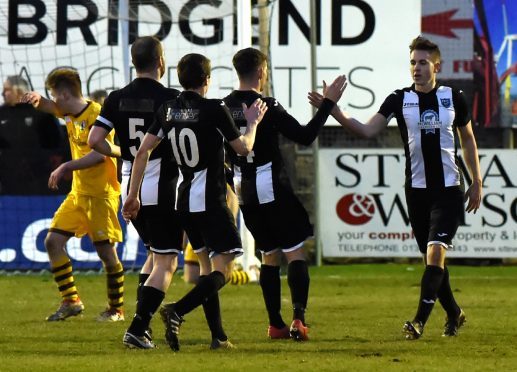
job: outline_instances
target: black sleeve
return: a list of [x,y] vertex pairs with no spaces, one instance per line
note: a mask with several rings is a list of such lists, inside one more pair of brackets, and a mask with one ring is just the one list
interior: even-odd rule
[[471,120],[470,116],[465,97],[464,96],[463,91],[459,90],[460,91],[453,90],[452,94],[455,113],[454,126],[459,127],[466,126],[469,122]]
[[43,149],[57,149],[61,147],[62,139],[61,131],[59,122],[55,116],[50,114],[45,113],[41,113],[37,118],[37,128],[40,140],[40,144]]
[[216,125],[217,127],[228,142],[230,142],[240,137],[241,134],[239,130],[236,126],[233,120],[230,112],[224,101],[220,100],[214,100],[214,106]]
[[226,183],[229,185],[233,192],[235,192],[235,188],[233,179],[234,175],[234,173],[233,168],[229,165],[225,163],[225,171]]
[[148,127],[147,133],[149,133],[162,138],[162,139],[166,136],[167,132],[165,128],[164,129],[164,124],[166,121],[166,115],[167,105],[163,103],[155,113],[154,116],[153,121],[149,128]]
[[94,126],[98,126],[103,128],[109,132],[114,128],[114,122],[117,114],[117,110],[114,106],[114,101],[115,101],[114,97],[111,93],[105,100],[100,113],[95,121]]
[[388,122],[390,121],[392,117],[396,114],[397,110],[400,109],[401,105],[399,91],[394,91],[388,96],[382,104],[378,112],[386,118]]
[[294,142],[307,146],[313,142],[326,121],[335,104],[334,102],[326,98],[325,98],[317,112],[307,125],[302,125],[293,117],[275,100],[268,110],[272,110],[272,112],[274,123],[280,133]]

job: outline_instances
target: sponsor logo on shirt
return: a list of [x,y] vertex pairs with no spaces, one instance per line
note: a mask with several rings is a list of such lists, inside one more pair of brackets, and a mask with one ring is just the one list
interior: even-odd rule
[[199,109],[176,109],[168,108],[166,118],[167,121],[186,122],[197,122],[199,119]]
[[417,102],[404,102],[403,107],[405,108],[414,107],[418,107],[419,105],[419,103]]
[[245,120],[245,118],[244,113],[242,109],[232,108],[231,111],[231,113],[233,120]]
[[424,134],[428,134],[430,133],[435,134],[435,129],[439,129],[442,125],[442,123],[439,119],[439,117],[437,113],[433,110],[427,110],[422,113],[420,117],[420,121],[418,123],[419,128],[425,130]]

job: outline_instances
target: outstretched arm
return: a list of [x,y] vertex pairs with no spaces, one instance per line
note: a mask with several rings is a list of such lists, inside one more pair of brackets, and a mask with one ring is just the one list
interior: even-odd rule
[[54,115],[60,117],[62,116],[57,107],[54,101],[53,101],[41,96],[38,92],[32,91],[24,94],[19,102],[32,104],[35,108],[41,111],[49,113]]
[[476,213],[476,212],[480,206],[482,194],[482,182],[477,147],[474,135],[472,130],[471,121],[465,126],[458,127],[459,136],[463,152],[463,156],[470,173],[472,179],[472,183],[467,190],[465,195],[468,200],[466,211]]
[[[337,105],[335,105],[332,110],[331,114],[343,127],[357,135],[367,138],[372,138],[385,128],[388,123],[387,119],[381,114],[377,113],[373,116],[365,123],[363,123],[356,119],[350,116],[347,112],[341,111]],[[316,107],[320,107],[324,103],[325,93],[328,88],[324,81],[323,95],[317,92],[309,92],[308,97],[310,104]]]
[[317,112],[307,125],[302,125],[293,117],[283,109],[279,110],[275,121],[278,129],[283,135],[295,142],[306,146],[310,145],[315,139],[328,118],[331,112],[341,97],[347,84],[345,75],[339,75],[327,88],[325,81],[324,84],[326,88],[321,98],[321,102]]
[[87,154],[79,159],[71,160],[62,164],[51,173],[49,177],[48,183],[48,187],[53,190],[58,190],[58,185],[61,180],[66,173],[72,171],[89,168],[98,164],[102,163],[106,158],[102,155],[95,151],[92,151]]
[[386,118],[382,114],[378,113],[374,114],[365,124],[356,119],[350,116],[348,113],[337,108],[337,110],[332,111],[332,115],[345,129],[349,130],[355,134],[365,138],[373,138],[379,133],[387,126],[388,122]]
[[109,142],[106,138],[109,133],[105,128],[97,125],[95,125],[91,128],[88,139],[88,144],[91,148],[100,153],[107,156],[114,157],[121,157],[121,152],[120,147],[114,144]]

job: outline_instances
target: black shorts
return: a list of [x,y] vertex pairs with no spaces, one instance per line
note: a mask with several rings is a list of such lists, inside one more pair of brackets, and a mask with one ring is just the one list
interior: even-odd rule
[[445,248],[449,248],[459,226],[464,219],[464,195],[462,191],[459,187],[448,187],[443,190],[437,191],[431,191],[424,189],[406,188],[406,197],[410,222],[420,251],[425,255],[429,243],[442,244]]
[[301,247],[307,238],[313,235],[313,230],[307,212],[299,200],[293,195],[287,195],[270,203],[253,205],[240,205],[246,226],[254,237],[255,241],[255,245],[262,253],[267,254],[279,249],[288,252]]
[[234,217],[225,205],[220,207],[216,207],[204,212],[177,212],[183,227],[194,250],[197,251],[205,247],[209,250],[210,257],[214,254],[231,253],[240,256],[243,252],[241,240],[237,230]]
[[140,237],[144,243],[153,253],[162,254],[178,254],[182,251],[183,241],[183,231],[177,215],[172,205],[168,209],[160,205],[153,205],[151,206],[142,206],[139,211],[136,218],[132,222]]

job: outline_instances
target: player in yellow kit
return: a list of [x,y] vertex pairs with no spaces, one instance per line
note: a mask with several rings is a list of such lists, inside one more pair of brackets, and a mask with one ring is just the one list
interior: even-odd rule
[[[120,186],[117,178],[116,159],[104,156],[90,149],[87,143],[89,133],[102,107],[98,103],[86,100],[81,93],[81,81],[77,71],[67,68],[57,68],[47,76],[46,85],[52,96],[53,100],[46,99],[36,92],[27,93],[22,100],[43,111],[52,113],[65,121],[71,150],[72,160],[62,164],[50,174],[48,188],[57,189],[60,181],[67,172],[73,171],[72,186],[71,191],[55,213],[45,240],[45,246],[48,253],[52,272],[62,298],[62,303],[56,312],[47,317],[47,321],[58,321],[82,313],[84,306],[79,297],[72,272],[72,265],[66,251],[66,243],[72,237],[82,237],[87,233],[94,245],[107,273],[108,307],[97,317],[98,321],[124,321],[123,303],[124,273],[115,248],[115,242],[122,242],[122,234],[117,215],[119,204]],[[113,144],[113,132],[107,138]]]

